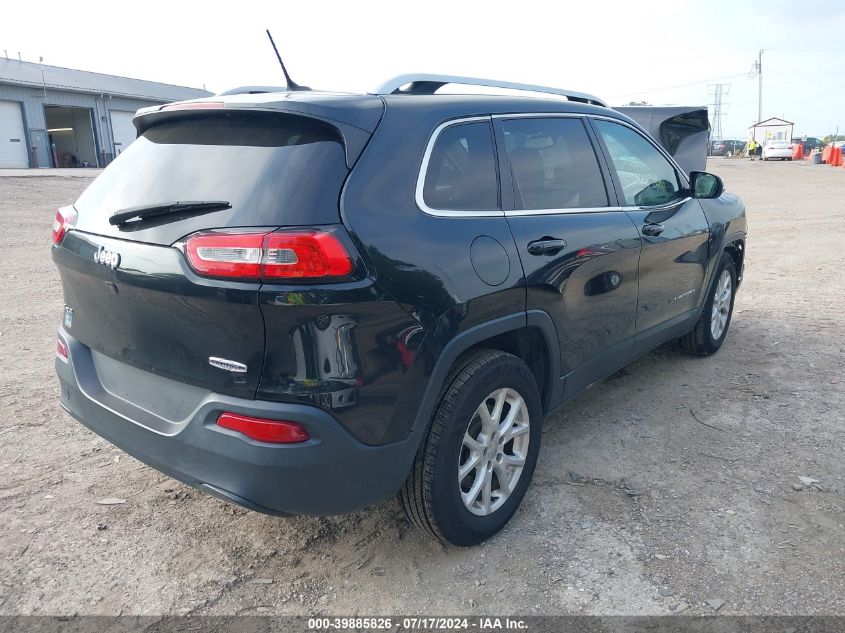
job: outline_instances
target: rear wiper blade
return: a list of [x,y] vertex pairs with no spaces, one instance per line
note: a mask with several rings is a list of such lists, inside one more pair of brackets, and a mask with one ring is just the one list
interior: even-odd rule
[[168,202],[152,205],[145,205],[119,210],[112,214],[109,219],[110,225],[120,226],[132,221],[138,222],[151,218],[157,218],[167,215],[176,215],[182,217],[232,208],[228,201],[177,201],[175,202]]

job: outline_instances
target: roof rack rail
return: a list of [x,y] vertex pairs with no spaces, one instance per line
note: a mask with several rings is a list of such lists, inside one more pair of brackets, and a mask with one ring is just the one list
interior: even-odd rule
[[599,98],[589,94],[557,88],[487,79],[457,76],[429,74],[403,74],[387,80],[370,93],[376,95],[403,94],[432,95],[443,86],[449,84],[471,85],[552,94],[565,97],[569,100],[607,107],[606,102]]
[[226,96],[242,94],[260,94],[278,92],[283,92],[287,91],[287,87],[277,86],[242,86],[227,90],[215,96]]

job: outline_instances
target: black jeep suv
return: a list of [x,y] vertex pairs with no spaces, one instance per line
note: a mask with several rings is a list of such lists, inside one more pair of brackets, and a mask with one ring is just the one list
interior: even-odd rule
[[52,256],[61,274],[65,305],[56,358],[63,407],[89,428],[149,465],[209,493],[258,511],[282,515],[346,513],[398,494],[413,524],[444,541],[460,545],[476,544],[504,527],[524,496],[538,459],[544,415],[663,341],[678,338],[691,353],[709,356],[723,345],[742,272],[746,230],[744,207],[712,174],[684,171],[640,126],[590,95],[509,83],[501,87],[556,93],[556,97],[435,94],[445,83],[494,83],[454,77],[402,76],[369,95],[243,89],[217,97],[144,109],[134,118],[139,136],[74,203],[55,215]]

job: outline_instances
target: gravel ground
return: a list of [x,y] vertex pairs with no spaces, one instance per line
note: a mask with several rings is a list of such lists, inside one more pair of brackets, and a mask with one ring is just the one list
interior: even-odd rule
[[[746,276],[723,351],[709,359],[689,358],[671,345],[661,347],[578,398],[546,422],[539,466],[523,506],[506,529],[486,544],[472,549],[447,548],[420,536],[408,525],[395,501],[346,517],[276,519],[227,505],[157,473],[95,436],[60,410],[52,359],[62,303],[58,277],[48,255],[49,229],[55,207],[74,199],[89,179],[0,177],[0,213],[3,220],[1,274],[6,292],[0,325],[0,399],[0,614],[204,614],[413,613],[624,614],[712,613],[721,602],[720,614],[845,614],[845,371],[845,250],[845,170],[794,163],[768,163],[715,159],[710,165],[747,203],[750,229]],[[104,497],[125,498],[125,505],[96,505]],[[802,475],[819,482],[802,486]]]

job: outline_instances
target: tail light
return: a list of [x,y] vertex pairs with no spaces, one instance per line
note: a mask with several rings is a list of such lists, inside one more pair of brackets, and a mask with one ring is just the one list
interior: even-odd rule
[[337,278],[349,275],[353,270],[353,262],[347,250],[338,237],[329,232],[313,230],[261,233],[239,233],[209,232],[194,234],[185,241],[185,252],[191,267],[198,273],[206,276],[263,280]]
[[272,443],[299,443],[309,440],[310,436],[305,428],[297,422],[262,419],[226,412],[219,416],[216,423],[220,427],[236,431],[258,441]]
[[71,206],[66,206],[57,210],[54,220],[52,230],[52,240],[54,245],[59,246],[67,232],[75,226],[78,217],[75,209]]
[[68,362],[69,352],[68,347],[64,340],[59,336],[57,339],[56,352],[56,356],[61,360],[66,363]]

